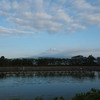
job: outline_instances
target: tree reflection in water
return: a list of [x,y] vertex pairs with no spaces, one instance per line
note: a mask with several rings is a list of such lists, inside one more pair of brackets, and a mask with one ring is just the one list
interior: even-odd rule
[[[13,72],[15,73],[7,72],[8,73],[1,72],[0,74],[0,78],[13,77],[55,77],[53,76],[59,77],[63,77],[67,76],[68,77],[79,78],[79,79],[87,77],[90,78],[95,78],[95,76],[96,76],[94,71],[32,71],[30,72]],[[100,78],[100,72],[96,73],[98,74],[98,78]]]

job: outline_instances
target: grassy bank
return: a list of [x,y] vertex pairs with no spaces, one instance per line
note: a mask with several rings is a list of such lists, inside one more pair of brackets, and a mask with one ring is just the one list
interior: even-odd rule
[[[92,89],[86,93],[80,93],[75,95],[72,99],[73,100],[100,100],[100,90],[94,89]],[[69,100],[63,97],[56,97],[50,100]],[[41,97],[37,97],[33,99],[29,99],[32,100],[46,100]],[[14,98],[12,99],[8,99],[11,100],[22,100],[19,98]]]

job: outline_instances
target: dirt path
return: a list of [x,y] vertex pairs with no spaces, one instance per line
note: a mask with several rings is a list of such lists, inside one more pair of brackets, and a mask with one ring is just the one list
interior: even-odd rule
[[19,67],[0,67],[0,72],[1,72],[5,71],[3,72],[8,71],[68,71],[66,70],[71,71],[80,71],[78,70],[82,71],[80,70],[85,71],[100,71],[100,66],[36,66],[32,67],[34,66],[30,67],[32,66],[27,67],[23,67],[25,66],[21,67],[17,66]]

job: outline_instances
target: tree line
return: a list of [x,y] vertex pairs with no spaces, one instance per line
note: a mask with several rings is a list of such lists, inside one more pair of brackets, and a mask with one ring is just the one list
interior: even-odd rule
[[90,55],[87,57],[81,56],[83,55],[77,55],[79,56],[74,56],[71,58],[44,58],[32,59],[34,58],[30,59],[26,58],[20,59],[8,59],[3,56],[0,57],[0,67],[5,66],[5,67],[8,66],[99,66],[100,64],[100,57],[98,57],[96,58],[91,55]]

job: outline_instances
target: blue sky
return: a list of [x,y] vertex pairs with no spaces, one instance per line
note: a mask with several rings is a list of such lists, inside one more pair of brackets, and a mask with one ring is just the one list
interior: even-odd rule
[[68,57],[72,56],[79,55],[87,56],[92,54],[94,57],[100,56],[100,0],[0,0],[0,56],[4,56],[8,58],[29,57],[34,56],[53,57]]

